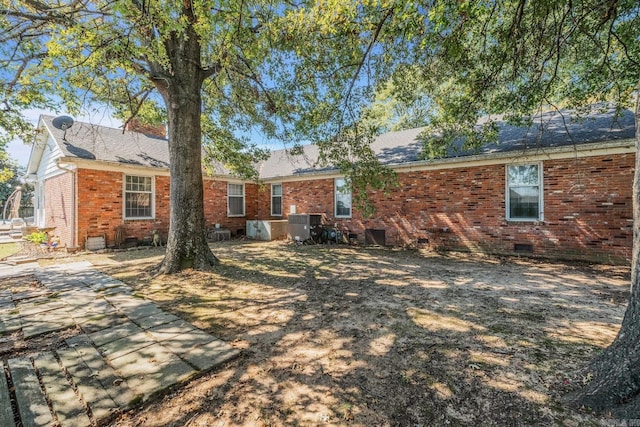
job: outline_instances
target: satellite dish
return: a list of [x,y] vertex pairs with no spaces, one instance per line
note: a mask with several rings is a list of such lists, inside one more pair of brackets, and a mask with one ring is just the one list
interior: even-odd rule
[[72,118],[68,116],[59,116],[55,118],[52,121],[53,126],[58,129],[64,131],[63,138],[62,138],[65,142],[66,140],[66,133],[67,129],[71,128],[74,122],[73,118]]
[[67,116],[61,116],[54,118],[52,121],[53,126],[58,129],[65,131],[70,128],[71,128],[74,122],[74,121],[71,117]]

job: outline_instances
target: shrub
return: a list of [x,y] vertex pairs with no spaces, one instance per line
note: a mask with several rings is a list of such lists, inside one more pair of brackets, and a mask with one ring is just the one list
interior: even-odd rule
[[38,244],[47,243],[48,241],[48,235],[46,232],[42,231],[40,232],[35,232],[28,235],[24,237],[25,240]]

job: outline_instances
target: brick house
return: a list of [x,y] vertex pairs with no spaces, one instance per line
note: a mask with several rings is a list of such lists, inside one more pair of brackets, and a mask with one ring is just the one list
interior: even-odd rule
[[[84,248],[88,238],[102,237],[107,246],[114,246],[119,239],[134,238],[141,240],[149,239],[155,229],[166,238],[169,225],[169,191],[168,148],[164,129],[117,129],[77,122],[65,132],[53,126],[54,117],[42,116],[38,126],[42,131],[32,148],[27,168],[27,179],[35,183],[34,209],[36,226],[44,228],[52,228],[54,234],[60,237],[61,246]],[[220,223],[235,230],[244,229],[245,217],[255,217],[257,185],[224,176],[224,180],[205,178],[205,204],[207,225]],[[227,189],[242,192],[242,203],[236,212],[227,213]],[[230,196],[230,200],[237,201],[237,197]]]
[[[205,178],[205,216],[208,225],[218,224],[235,234],[244,232],[247,220],[282,220],[292,213],[319,213],[329,223],[356,236],[360,242],[376,241],[391,245],[427,244],[434,248],[505,254],[521,253],[547,257],[628,263],[632,255],[632,187],[635,159],[635,127],[633,113],[627,112],[615,120],[611,113],[593,113],[585,121],[573,122],[557,113],[545,113],[536,120],[536,128],[500,127],[499,142],[475,152],[453,151],[441,160],[421,160],[420,128],[378,136],[372,147],[379,159],[398,173],[399,187],[387,194],[371,193],[377,211],[372,218],[364,218],[351,203],[351,194],[343,188],[344,179],[334,168],[317,168],[318,147],[305,145],[303,154],[292,156],[284,150],[274,151],[268,160],[259,165],[261,185],[231,178],[220,169],[219,175]],[[33,147],[27,173],[36,183],[36,216],[38,226],[54,227],[64,245],[83,246],[87,236],[104,235],[108,246],[114,244],[118,226],[128,235],[141,239],[158,229],[166,235],[168,228],[169,179],[167,145],[163,135],[122,130],[77,123],[65,133],[51,125],[52,117],[42,116],[40,126],[46,131]]]

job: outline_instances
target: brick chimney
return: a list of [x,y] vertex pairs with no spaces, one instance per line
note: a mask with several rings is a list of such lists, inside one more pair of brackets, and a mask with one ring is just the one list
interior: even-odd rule
[[142,133],[146,135],[153,136],[161,138],[166,138],[167,134],[166,124],[151,125],[140,122],[137,118],[133,118],[125,125],[125,130],[135,132]]

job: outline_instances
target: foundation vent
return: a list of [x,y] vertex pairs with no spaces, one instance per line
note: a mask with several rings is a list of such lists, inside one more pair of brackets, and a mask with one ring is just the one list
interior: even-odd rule
[[533,245],[531,244],[527,244],[515,243],[514,246],[514,251],[517,253],[533,253]]
[[365,245],[374,245],[385,246],[386,243],[385,238],[385,229],[365,229]]

